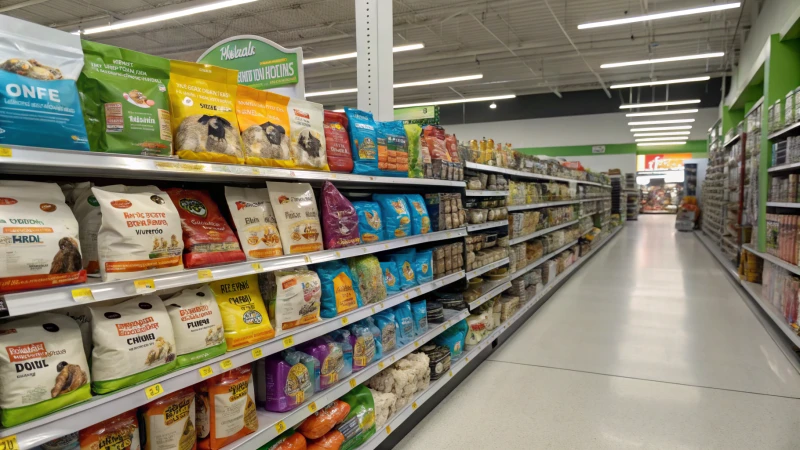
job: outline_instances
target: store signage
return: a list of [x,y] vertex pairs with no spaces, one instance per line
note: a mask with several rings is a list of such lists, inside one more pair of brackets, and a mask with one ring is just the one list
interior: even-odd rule
[[239,70],[238,82],[243,85],[262,90],[268,90],[295,98],[304,99],[304,81],[302,61],[302,48],[288,49],[260,36],[242,35],[223,40],[213,46],[200,56],[197,62],[232,69]]
[[605,153],[606,149],[605,145],[600,145],[598,146],[593,146],[592,149],[592,153],[595,154],[601,154]]
[[407,124],[415,123],[421,125],[439,125],[439,106],[418,106],[420,107],[399,108],[394,110],[394,116],[395,120],[400,120]]
[[675,153],[671,154],[654,154],[642,155],[638,158],[637,171],[653,171],[676,170],[683,170],[684,166],[682,161],[693,158],[692,157],[691,153]]

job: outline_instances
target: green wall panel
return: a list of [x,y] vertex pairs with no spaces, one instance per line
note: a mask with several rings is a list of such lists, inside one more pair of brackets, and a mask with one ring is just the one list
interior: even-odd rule
[[601,154],[592,153],[592,145],[576,146],[548,147],[526,148],[516,148],[515,150],[525,154],[536,155],[545,155],[553,157],[596,156],[616,154],[655,154],[678,153],[705,153],[707,149],[706,141],[699,140],[695,140],[679,146],[671,145],[644,147],[637,147],[636,143],[618,144],[605,144],[605,152]]

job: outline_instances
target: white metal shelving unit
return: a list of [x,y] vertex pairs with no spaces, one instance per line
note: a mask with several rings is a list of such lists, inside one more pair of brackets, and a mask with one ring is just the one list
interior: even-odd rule
[[[538,203],[519,205],[513,205],[507,206],[508,212],[516,211],[532,209],[536,209],[550,207],[568,205],[582,203],[580,202],[595,201],[593,200],[568,200],[564,201],[555,201]],[[600,199],[594,199],[597,200],[602,200]]]
[[482,224],[468,225],[466,230],[469,232],[477,231],[499,227],[508,225],[508,220],[502,220],[498,221],[487,222]]
[[557,181],[575,183],[604,187],[605,185],[598,183],[587,181],[565,178],[546,175],[499,167],[468,162],[466,164],[466,168],[482,171],[498,173],[510,175],[523,178],[528,178],[538,180]]
[[509,240],[509,245],[514,245],[551,232],[574,224],[578,224],[579,220],[574,220],[569,222],[540,230],[536,232],[526,235],[515,238]]
[[502,266],[509,263],[509,258],[507,257],[502,259],[473,270],[469,272],[467,272],[466,276],[467,280],[475,278],[491,270]]
[[470,197],[506,197],[509,195],[509,191],[504,191],[482,190],[466,190],[465,196]]
[[484,303],[494,297],[511,288],[510,277],[506,277],[503,279],[488,283],[484,288],[485,293],[480,297],[472,302],[469,303],[469,310],[471,311],[477,308]]

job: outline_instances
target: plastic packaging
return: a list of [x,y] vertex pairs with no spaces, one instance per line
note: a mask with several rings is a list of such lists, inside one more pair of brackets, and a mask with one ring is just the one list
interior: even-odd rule
[[376,352],[375,341],[373,333],[367,325],[359,322],[351,325],[349,329],[350,333],[349,339],[353,349],[353,373],[362,370],[372,362],[375,357]]
[[295,183],[267,182],[270,199],[275,214],[283,247],[284,255],[318,251],[323,250],[322,232],[314,193],[309,183]]
[[319,391],[328,389],[340,380],[348,376],[352,373],[352,365],[346,366],[344,358],[344,352],[342,344],[335,341],[330,336],[324,336],[312,340],[298,347],[301,351],[310,355],[317,359],[320,365],[318,374],[315,372],[315,390]]
[[342,248],[361,244],[358,214],[350,201],[341,194],[331,182],[325,180],[321,193],[321,218],[324,240],[324,248],[329,249]]
[[416,254],[416,250],[412,248],[409,248],[389,255],[389,257],[396,265],[398,270],[401,290],[406,290],[418,285],[414,270],[414,262]]
[[[408,138],[409,160],[409,167],[408,176],[412,178],[424,178],[424,159],[421,153],[420,143],[422,131],[420,126],[416,124],[406,124],[404,127]],[[427,164],[430,165],[430,157],[428,154]]]
[[350,258],[348,261],[352,274],[358,278],[358,285],[363,306],[366,305],[377,303],[385,299],[387,295],[386,287],[384,283],[383,276],[380,264],[377,258],[373,255],[366,255]]
[[258,279],[256,275],[247,276],[211,282],[209,286],[213,292],[223,318],[224,332],[228,350],[233,350],[262,341],[273,338],[275,334],[267,314],[267,309],[259,288]]
[[358,216],[358,224],[360,236],[363,243],[370,243],[384,240],[384,230],[380,205],[375,202],[352,202]]
[[345,108],[348,124],[348,129],[354,162],[354,166],[353,173],[357,174],[372,175],[379,175],[378,165],[377,126],[371,113],[350,108]]
[[427,310],[427,305],[426,300],[419,300],[421,301],[410,302],[410,307],[412,314],[414,335],[419,338],[428,331]]
[[194,389],[188,387],[150,402],[141,409],[141,421],[145,431],[142,435],[144,450],[191,450],[196,449],[197,442],[195,396]]
[[373,316],[375,322],[380,331],[380,338],[383,351],[386,353],[393,351],[397,346],[397,325],[395,322],[395,316],[391,309],[382,311]]
[[350,391],[340,399],[350,406],[350,411],[342,423],[337,426],[336,431],[340,432],[345,438],[344,442],[341,447],[341,450],[351,450],[356,448],[366,442],[371,436],[375,434],[375,423],[374,419],[375,415],[373,398],[367,387],[360,385]]
[[213,293],[208,285],[203,285],[198,288],[188,288],[164,301],[171,321],[176,341],[177,367],[185,367],[224,354],[227,349],[224,334],[223,319]]
[[322,318],[331,318],[343,313],[354,310],[362,306],[362,302],[358,285],[358,280],[352,273],[349,266],[345,261],[339,260],[319,264],[316,269],[321,285],[321,309],[320,314]]
[[410,215],[408,206],[403,196],[391,194],[374,194],[373,199],[381,206],[381,214],[384,226],[385,236],[392,239],[410,236],[412,232]]
[[394,293],[400,292],[400,284],[399,275],[396,263],[392,261],[387,262],[380,262],[381,269],[383,274],[384,282],[388,296]]
[[317,411],[311,416],[307,418],[297,427],[297,431],[301,433],[308,439],[318,439],[322,437],[330,431],[348,415],[350,411],[350,405],[343,401],[339,400],[335,400]]
[[347,131],[347,118],[345,114],[331,111],[324,111],[324,129],[326,141],[328,165],[331,171],[348,173],[352,172],[354,165],[349,137]]
[[431,231],[431,221],[426,208],[424,199],[418,194],[406,194],[405,197],[411,213],[412,223],[412,235],[426,234]]
[[217,450],[254,432],[258,429],[258,418],[256,410],[254,386],[250,365],[245,365],[223,373],[195,386],[196,394],[196,415],[198,434],[198,448],[202,450]]
[[271,316],[275,322],[276,332],[280,333],[289,329],[316,322],[320,320],[321,293],[321,284],[317,273],[303,268],[280,270],[273,272],[275,278],[276,294],[274,300],[270,297],[270,311],[274,312]]
[[422,284],[433,281],[433,252],[430,250],[418,251],[414,257],[414,263],[413,267],[417,283]]
[[305,353],[290,348],[278,354],[267,357],[265,362],[266,398],[265,409],[274,412],[284,412],[294,409],[313,395],[315,391],[315,366],[320,363],[317,359]]
[[407,177],[409,168],[408,139],[402,121],[391,121],[389,122],[382,122],[377,124],[378,138],[378,171],[381,176],[388,176]]
[[406,301],[394,307],[392,311],[395,316],[397,343],[400,347],[408,344],[413,341],[416,335],[414,329],[414,321],[411,310],[410,304]]

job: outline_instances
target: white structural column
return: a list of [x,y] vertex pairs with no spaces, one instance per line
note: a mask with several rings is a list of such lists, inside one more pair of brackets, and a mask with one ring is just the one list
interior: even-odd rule
[[358,108],[362,110],[372,112],[376,121],[394,121],[393,104],[393,35],[392,0],[356,0],[357,40],[357,49],[358,57],[357,66]]

